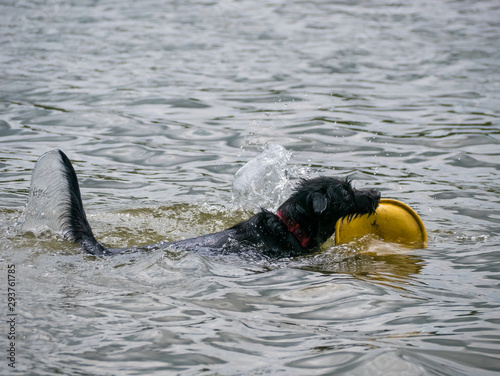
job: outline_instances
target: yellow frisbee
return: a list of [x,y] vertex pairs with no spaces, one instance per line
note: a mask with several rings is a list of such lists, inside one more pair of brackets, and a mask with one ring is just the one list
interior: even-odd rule
[[356,239],[359,239],[366,235],[371,234],[387,242],[397,243],[414,248],[423,248],[427,247],[428,239],[425,227],[421,219],[415,211],[407,205],[399,201],[392,199],[381,199],[374,215],[364,215],[349,221],[345,218],[340,219],[336,224],[335,235],[336,244],[341,244],[348,243]]

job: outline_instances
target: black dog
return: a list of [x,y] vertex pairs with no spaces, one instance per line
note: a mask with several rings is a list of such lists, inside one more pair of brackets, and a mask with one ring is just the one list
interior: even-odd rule
[[[308,180],[301,180],[292,196],[281,205],[276,214],[263,210],[249,219],[223,231],[190,239],[173,242],[163,242],[133,249],[152,249],[172,247],[176,249],[194,250],[207,249],[218,251],[237,251],[251,248],[273,257],[289,257],[307,254],[316,250],[334,233],[336,222],[343,217],[352,218],[359,215],[374,213],[380,200],[380,193],[374,189],[366,190],[358,190],[352,187],[349,179],[341,179],[326,177],[319,177]],[[96,240],[85,215],[76,174],[70,161],[62,151],[54,150],[41,156],[37,162],[33,172],[28,203],[25,212],[26,222],[31,222],[45,220],[54,230],[62,232],[65,238],[80,245],[86,252],[98,256],[125,252],[128,249],[108,249]]]

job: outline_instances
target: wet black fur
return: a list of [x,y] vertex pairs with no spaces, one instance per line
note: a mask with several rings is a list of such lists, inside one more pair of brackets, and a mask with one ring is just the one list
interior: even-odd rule
[[[278,209],[288,218],[299,225],[310,240],[305,248],[301,243],[277,215],[266,210],[261,211],[246,221],[237,224],[227,230],[190,239],[173,242],[164,242],[136,248],[137,249],[152,249],[172,247],[176,249],[193,250],[209,249],[218,252],[242,251],[252,248],[272,257],[287,257],[303,255],[315,251],[334,233],[336,222],[341,218],[374,213],[379,203],[380,193],[374,189],[360,190],[353,188],[350,180],[322,176],[311,179],[302,179],[291,196]],[[65,238],[79,244],[87,252],[94,255],[102,255],[122,253],[129,249],[109,249],[100,244],[94,237],[83,208],[77,177],[70,161],[63,152],[59,151],[63,165],[64,174],[68,187],[68,193],[66,210],[61,215],[63,226],[62,230]]]

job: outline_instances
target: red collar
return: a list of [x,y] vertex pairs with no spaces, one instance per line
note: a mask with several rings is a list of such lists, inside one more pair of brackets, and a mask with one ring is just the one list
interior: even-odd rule
[[311,240],[307,234],[303,231],[298,223],[288,217],[283,211],[276,212],[276,214],[285,225],[287,226],[289,230],[295,237],[304,248],[308,248],[308,246]]

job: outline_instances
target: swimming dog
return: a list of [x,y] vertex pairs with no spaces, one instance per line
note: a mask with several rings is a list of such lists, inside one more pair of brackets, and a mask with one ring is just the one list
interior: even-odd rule
[[[360,215],[375,213],[381,194],[375,189],[355,189],[349,178],[321,177],[300,180],[293,193],[274,213],[263,209],[249,219],[222,231],[189,239],[171,242],[163,241],[159,243],[132,248],[138,250],[175,248],[181,250],[195,250],[207,249],[216,252],[236,252],[248,249],[255,249],[264,254],[276,258],[300,256],[314,252],[334,234],[336,222],[343,217],[350,219]],[[77,177],[71,162],[61,150],[52,150],[41,156],[36,163],[32,177],[29,196],[25,211],[25,224],[33,224],[38,221],[44,221],[52,229],[62,234],[64,238],[79,245],[86,252],[96,256],[113,255],[131,250],[124,248],[107,248],[96,240],[84,210]]]

